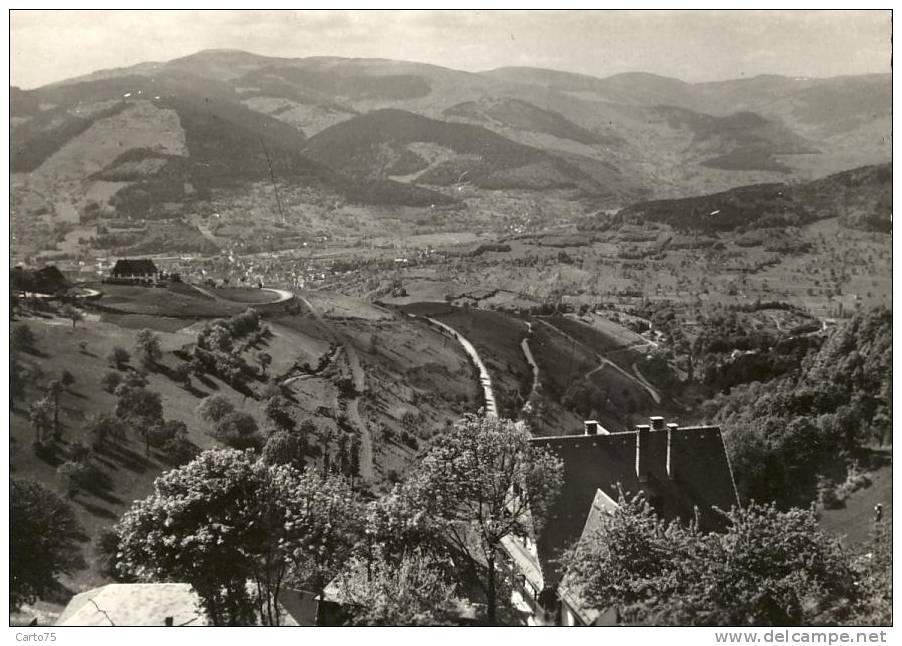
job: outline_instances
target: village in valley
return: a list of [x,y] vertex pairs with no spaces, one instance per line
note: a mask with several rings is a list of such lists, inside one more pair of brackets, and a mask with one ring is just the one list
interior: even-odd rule
[[[476,72],[380,58],[283,57],[211,48],[185,56],[10,88],[10,624],[16,626],[886,626],[892,624],[892,192],[890,72],[797,78],[777,74],[698,83],[639,73],[590,75],[524,66]],[[572,12],[538,12],[559,30]]]

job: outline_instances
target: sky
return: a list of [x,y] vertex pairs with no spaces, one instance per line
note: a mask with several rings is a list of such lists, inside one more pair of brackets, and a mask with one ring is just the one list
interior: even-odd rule
[[264,55],[286,57],[329,56],[386,58],[424,62],[467,71],[480,71],[505,66],[543,67],[604,77],[621,72],[649,72],[693,82],[730,79],[765,74],[818,77],[891,71],[891,17],[889,11],[464,11],[34,11],[12,10],[10,17],[10,84],[28,89],[103,69],[128,66],[147,61],[165,61],[206,49],[240,49]]

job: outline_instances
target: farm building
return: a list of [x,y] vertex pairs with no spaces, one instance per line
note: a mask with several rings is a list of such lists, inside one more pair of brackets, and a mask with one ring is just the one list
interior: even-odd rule
[[111,271],[108,281],[112,283],[155,284],[160,277],[160,271],[152,260],[148,259],[119,259]]
[[17,292],[28,293],[34,293],[51,295],[66,291],[71,285],[55,265],[49,265],[39,270],[29,270],[20,266],[14,267],[10,270],[10,289]]
[[547,521],[528,538],[507,537],[503,542],[507,566],[510,570],[528,622],[532,625],[603,625],[617,622],[617,608],[603,612],[587,607],[568,587],[558,560],[564,551],[582,537],[591,535],[603,526],[604,520],[618,505],[621,492],[627,497],[642,492],[655,511],[664,519],[696,520],[703,531],[715,531],[724,528],[725,518],[714,508],[729,509],[738,504],[738,496],[719,427],[714,426],[681,428],[675,424],[665,424],[662,417],[652,417],[649,425],[638,425],[635,432],[609,433],[595,421],[586,421],[584,434],[555,437],[538,437],[531,440],[534,445],[545,448],[562,460],[564,469],[562,491],[547,513]]

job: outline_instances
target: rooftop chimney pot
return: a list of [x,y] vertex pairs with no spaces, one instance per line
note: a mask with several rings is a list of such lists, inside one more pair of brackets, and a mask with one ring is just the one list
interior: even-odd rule
[[599,431],[599,424],[597,420],[584,420],[584,429],[585,435],[597,435]]
[[653,416],[649,418],[651,428],[654,430],[664,430],[664,418],[660,416]]
[[636,451],[635,468],[637,477],[640,483],[646,483],[648,480],[648,465],[649,439],[650,429],[649,425],[637,425],[636,442]]

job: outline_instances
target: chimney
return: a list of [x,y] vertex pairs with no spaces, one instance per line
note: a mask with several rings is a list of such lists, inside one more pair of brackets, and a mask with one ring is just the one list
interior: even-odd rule
[[168,627],[172,627],[174,624],[174,618],[171,616],[166,616],[164,619],[164,625]]
[[674,470],[674,466],[672,456],[672,432],[680,427],[675,423],[669,423],[666,425],[667,429],[666,456],[666,470],[669,478],[673,479],[675,475]]
[[584,420],[584,431],[585,435],[597,435],[599,431],[599,424],[597,420]]
[[649,418],[651,429],[656,431],[664,429],[664,418],[660,416],[653,416]]
[[635,465],[636,475],[641,485],[648,482],[648,462],[649,440],[650,429],[649,425],[637,425],[636,442],[636,456]]

